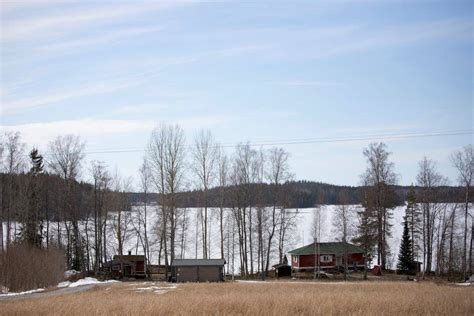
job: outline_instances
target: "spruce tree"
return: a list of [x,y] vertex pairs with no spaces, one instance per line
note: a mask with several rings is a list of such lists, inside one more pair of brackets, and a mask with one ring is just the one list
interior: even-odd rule
[[411,240],[412,252],[413,258],[415,259],[418,257],[417,254],[419,250],[419,246],[417,242],[421,233],[421,215],[422,217],[421,211],[417,204],[415,192],[413,186],[411,186],[408,193],[407,198],[407,202],[404,220],[407,222],[409,232]]
[[411,241],[407,221],[405,221],[404,226],[403,235],[401,243],[400,248],[398,259],[397,270],[399,274],[409,274],[413,273],[414,263],[412,251]]
[[39,215],[39,188],[38,177],[43,171],[43,157],[39,154],[37,149],[33,148],[29,155],[32,166],[28,174],[29,178],[27,190],[28,190],[28,203],[26,215],[25,214],[20,232],[20,239],[35,247],[41,247],[42,240],[41,227]]

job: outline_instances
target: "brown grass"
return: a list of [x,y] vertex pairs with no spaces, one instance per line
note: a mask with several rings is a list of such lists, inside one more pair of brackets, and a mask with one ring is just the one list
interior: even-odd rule
[[9,288],[10,292],[16,292],[46,287],[58,284],[63,278],[65,267],[65,261],[64,252],[57,248],[52,247],[49,249],[40,249],[24,244],[19,243],[10,245],[7,252],[0,252],[0,285]]
[[[9,315],[23,315],[27,314],[48,315],[186,315],[313,315],[321,314],[328,315],[346,314],[357,315],[428,315],[474,315],[474,289],[470,287],[457,287],[430,283],[398,282],[321,283],[301,282],[233,283],[228,282],[219,284],[182,284],[164,294],[156,294],[151,291],[137,292],[137,288],[149,286],[154,284],[123,283],[98,286],[86,292],[38,299],[29,299],[14,301],[0,302],[0,314]],[[166,287],[171,285],[155,283],[154,285]]]

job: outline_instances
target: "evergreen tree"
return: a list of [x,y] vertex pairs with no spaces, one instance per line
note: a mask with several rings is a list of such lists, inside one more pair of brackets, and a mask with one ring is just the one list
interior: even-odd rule
[[400,247],[400,250],[398,258],[397,270],[399,274],[409,274],[413,273],[414,264],[411,241],[407,221],[404,221],[404,228],[403,235]]
[[41,229],[41,225],[39,215],[39,190],[38,177],[43,171],[43,157],[39,154],[37,149],[33,148],[29,155],[32,166],[28,175],[29,179],[27,188],[28,194],[28,201],[26,213],[24,217],[20,233],[20,239],[33,246],[41,247],[42,238]]
[[419,246],[418,242],[421,231],[421,218],[422,214],[420,209],[417,204],[416,200],[416,196],[413,187],[410,187],[407,197],[407,201],[406,212],[404,219],[407,223],[410,236],[411,239],[412,253],[414,259],[417,259],[417,254],[419,250]]
[[362,201],[363,199],[362,207],[357,213],[358,221],[357,232],[356,236],[351,240],[364,249],[364,279],[367,280],[367,264],[372,260],[372,256],[374,252],[377,242],[377,216],[372,203],[373,200],[369,198],[371,191],[369,190],[364,190]]

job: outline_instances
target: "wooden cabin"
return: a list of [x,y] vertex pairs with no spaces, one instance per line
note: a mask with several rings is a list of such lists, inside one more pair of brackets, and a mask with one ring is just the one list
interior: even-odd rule
[[104,272],[109,273],[111,277],[120,279],[123,278],[144,278],[147,276],[147,272],[146,257],[143,255],[131,255],[130,251],[128,255],[115,255],[112,260],[107,262],[103,264],[103,268]]
[[321,271],[340,268],[345,266],[345,254],[347,251],[347,265],[349,269],[364,269],[364,250],[360,247],[349,243],[339,242],[327,242],[325,243],[312,243],[300,248],[295,249],[290,251],[292,272],[313,272],[319,268]]
[[224,271],[225,259],[175,259],[171,265],[171,282],[219,282],[224,281]]

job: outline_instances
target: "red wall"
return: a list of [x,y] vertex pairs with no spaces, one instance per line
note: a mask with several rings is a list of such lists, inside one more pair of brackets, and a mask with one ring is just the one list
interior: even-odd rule
[[[306,267],[313,267],[318,264],[315,264],[315,256],[313,255],[301,255],[299,256],[298,257],[298,261],[296,264],[293,260],[293,255],[292,258],[292,267],[298,268],[301,267],[301,268]],[[351,266],[355,263],[358,265],[363,265],[363,254],[361,253],[354,253],[352,254],[348,254],[348,265]],[[320,265],[321,267],[330,266],[335,266],[336,264],[336,256],[332,254],[332,262],[321,262]],[[344,262],[344,256],[341,261]]]

